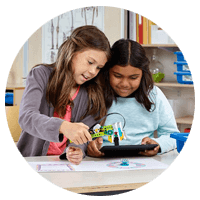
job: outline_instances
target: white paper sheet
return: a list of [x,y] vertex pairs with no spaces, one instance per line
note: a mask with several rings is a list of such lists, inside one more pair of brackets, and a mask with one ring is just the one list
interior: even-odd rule
[[70,171],[96,171],[94,166],[95,162],[93,161],[82,161],[80,165],[76,165],[72,164],[68,161],[56,161],[50,162],[52,161],[48,161],[46,162],[28,162],[29,164],[35,171],[40,172],[53,172]]
[[84,160],[78,165],[74,165],[67,161],[59,161],[49,162],[51,161],[45,162],[29,162],[30,166],[35,170],[38,172],[49,172],[76,171],[86,171],[107,172],[114,171],[135,170],[156,169],[165,169],[169,166],[152,158],[147,158],[137,159],[131,158],[133,159],[128,159],[128,166],[123,166],[122,163],[122,159],[114,159],[95,161],[84,161]]
[[106,161],[101,161],[101,163],[98,163],[98,171],[104,172],[113,171],[131,170],[138,170],[155,169],[165,169],[169,166],[161,162],[154,160],[156,159],[149,158],[145,158],[143,159],[128,159],[128,166],[123,166],[122,164],[122,160],[118,159]]

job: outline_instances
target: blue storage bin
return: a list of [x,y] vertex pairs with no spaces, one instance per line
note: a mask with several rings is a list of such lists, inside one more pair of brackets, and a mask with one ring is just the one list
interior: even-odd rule
[[189,133],[173,133],[169,135],[171,136],[169,137],[176,139],[177,149],[178,152],[180,153],[188,137]]
[[174,72],[175,75],[177,75],[177,82],[181,84],[193,84],[191,72],[190,71],[188,72]]
[[178,51],[173,53],[177,55],[177,61],[186,61],[181,51]]
[[5,96],[5,103],[9,104],[13,104],[13,93],[6,93]]
[[184,71],[185,73],[185,71],[189,72],[189,70],[190,72],[189,67],[186,61],[178,61],[173,63],[177,65],[177,71]]

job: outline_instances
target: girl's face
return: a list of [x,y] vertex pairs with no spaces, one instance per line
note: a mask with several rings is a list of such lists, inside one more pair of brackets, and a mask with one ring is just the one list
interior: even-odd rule
[[134,67],[130,65],[124,67],[117,65],[116,65],[109,70],[109,74],[110,84],[113,89],[118,95],[122,97],[126,97],[130,95],[135,91],[137,90],[140,84],[142,76],[142,70],[138,68]]
[[74,73],[74,78],[77,84],[80,85],[90,80],[96,76],[99,72],[101,68],[103,68],[106,62],[107,62],[107,58],[105,52],[103,51],[91,49],[87,49],[87,50],[79,52],[76,53],[72,59],[72,69]]

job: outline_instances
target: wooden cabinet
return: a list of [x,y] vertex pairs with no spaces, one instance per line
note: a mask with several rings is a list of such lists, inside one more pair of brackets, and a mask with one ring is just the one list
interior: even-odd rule
[[22,130],[18,123],[19,113],[19,106],[11,106],[7,107],[7,106],[5,107],[7,120],[9,129],[10,129],[11,135],[14,141],[17,142],[19,140],[20,134]]

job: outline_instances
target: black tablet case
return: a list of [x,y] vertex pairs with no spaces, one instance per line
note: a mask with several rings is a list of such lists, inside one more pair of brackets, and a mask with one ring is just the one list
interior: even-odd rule
[[152,150],[157,146],[159,146],[156,144],[149,144],[145,145],[128,145],[112,146],[104,146],[99,150],[105,154],[105,157],[129,157],[136,156],[140,155],[138,153],[142,151],[148,150]]

